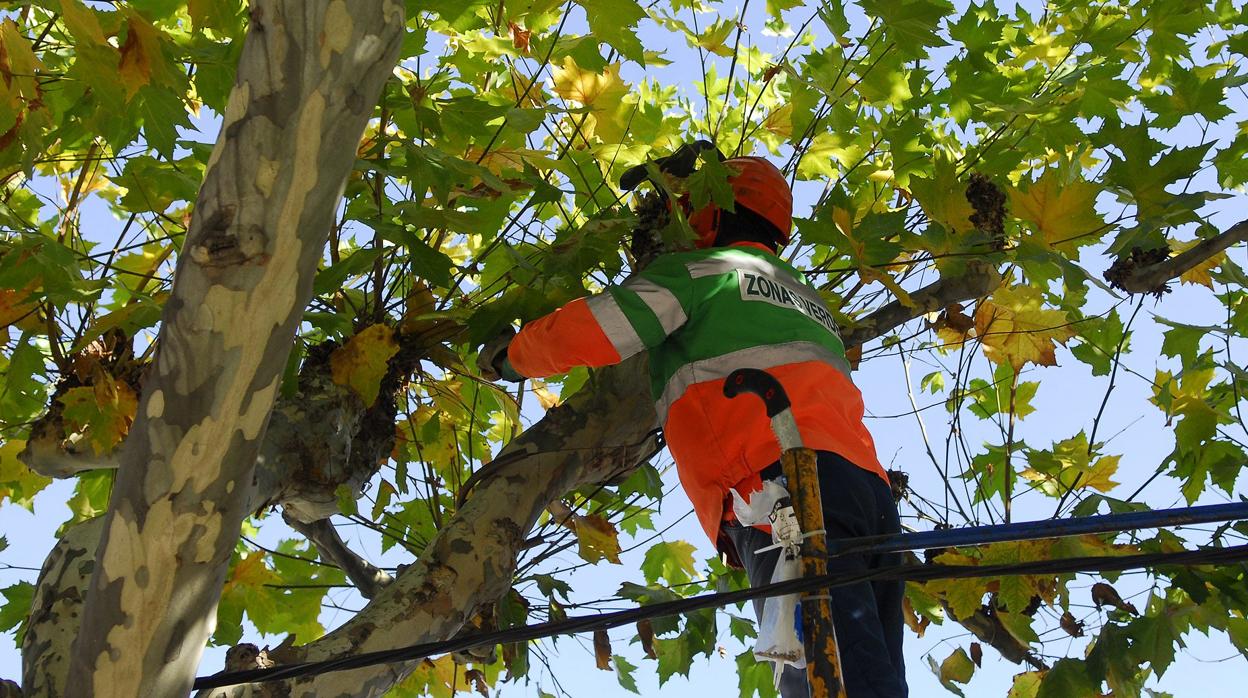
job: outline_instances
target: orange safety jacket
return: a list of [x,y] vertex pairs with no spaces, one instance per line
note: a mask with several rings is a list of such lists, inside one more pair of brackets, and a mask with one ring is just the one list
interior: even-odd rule
[[737,368],[765,369],[785,386],[804,446],[834,452],[888,481],[863,420],[864,406],[859,390],[853,385],[835,322],[822,299],[801,274],[761,244],[739,243],[729,246],[663,255],[623,284],[575,301],[524,326],[508,347],[508,360],[519,375],[539,378],[564,372],[577,365],[595,367],[617,363],[641,350],[649,350],[651,387],[659,418],[681,482],[707,535],[718,545],[731,487],[744,495],[762,488],[759,472],[779,460],[780,448],[758,400],[725,398],[722,391],[725,377]]

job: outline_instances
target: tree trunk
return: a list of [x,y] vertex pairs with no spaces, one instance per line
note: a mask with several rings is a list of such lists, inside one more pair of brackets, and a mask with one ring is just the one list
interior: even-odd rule
[[252,4],[250,28],[216,148],[211,157],[162,320],[156,359],[146,378],[138,415],[120,454],[120,466],[72,659],[66,696],[177,696],[187,694],[213,621],[227,564],[247,509],[256,456],[292,342],[303,312],[343,186],[355,159],[357,144],[397,55],[404,26],[403,4],[386,0],[258,0]]

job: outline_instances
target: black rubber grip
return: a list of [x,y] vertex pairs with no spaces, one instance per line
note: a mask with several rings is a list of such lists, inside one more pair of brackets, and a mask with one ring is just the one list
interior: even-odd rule
[[723,390],[725,396],[731,399],[743,393],[751,393],[757,395],[763,400],[768,418],[772,417],[790,407],[791,403],[779,381],[765,371],[751,368],[736,369],[726,378]]

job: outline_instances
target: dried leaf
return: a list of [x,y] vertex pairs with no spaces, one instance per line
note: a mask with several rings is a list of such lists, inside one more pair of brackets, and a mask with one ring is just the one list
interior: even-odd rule
[[0,289],[0,327],[5,327],[29,318],[37,318],[36,311],[39,305],[32,295],[37,284],[33,283],[21,290],[7,289]]
[[593,641],[596,663],[596,667],[601,670],[611,671],[611,646],[608,634],[605,630],[595,630],[593,636]]
[[530,51],[530,42],[532,31],[524,28],[514,22],[509,22],[509,27],[514,47],[526,54]]
[[1103,582],[1099,582],[1094,584],[1091,590],[1091,596],[1093,602],[1099,610],[1102,606],[1108,605],[1133,615],[1138,615],[1137,609],[1130,603],[1123,600],[1115,588],[1110,584]]
[[484,673],[479,669],[474,668],[465,671],[465,681],[472,686],[475,691],[481,695],[488,698],[489,694],[489,686]]
[[906,624],[915,634],[917,638],[922,638],[927,628],[931,622],[929,618],[923,616],[919,616],[914,610],[913,606],[908,596],[903,598],[903,618]]
[[574,519],[574,513],[566,503],[561,500],[555,500],[550,503],[546,509],[556,523],[570,530],[575,530],[576,526]]
[[845,353],[846,359],[850,364],[852,370],[857,370],[863,356],[862,345],[860,344],[847,348]]
[[643,649],[647,657],[653,659],[658,659],[654,647],[655,634],[650,619],[643,619],[637,623],[637,631]]
[[982,668],[982,662],[983,652],[981,644],[977,642],[972,642],[970,645],[970,656],[976,667]]
[[398,352],[398,345],[394,339],[394,329],[382,324],[376,324],[362,330],[333,352],[330,358],[331,374],[335,383],[349,388],[359,396],[366,406],[372,406],[377,400],[381,381],[386,372],[388,360]]
[[134,97],[138,90],[152,82],[154,73],[162,68],[164,60],[160,50],[158,30],[139,14],[132,11],[127,11],[127,27],[125,40],[120,49],[121,56],[118,71],[128,100]]
[[1060,619],[1060,626],[1066,633],[1072,637],[1080,637],[1084,636],[1084,623],[1076,619],[1069,611],[1065,611]]

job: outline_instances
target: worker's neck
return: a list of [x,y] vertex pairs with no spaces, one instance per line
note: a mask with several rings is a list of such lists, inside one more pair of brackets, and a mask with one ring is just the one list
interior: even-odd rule
[[727,245],[730,247],[749,247],[761,250],[775,255],[777,251],[762,243],[751,241],[737,241]]

